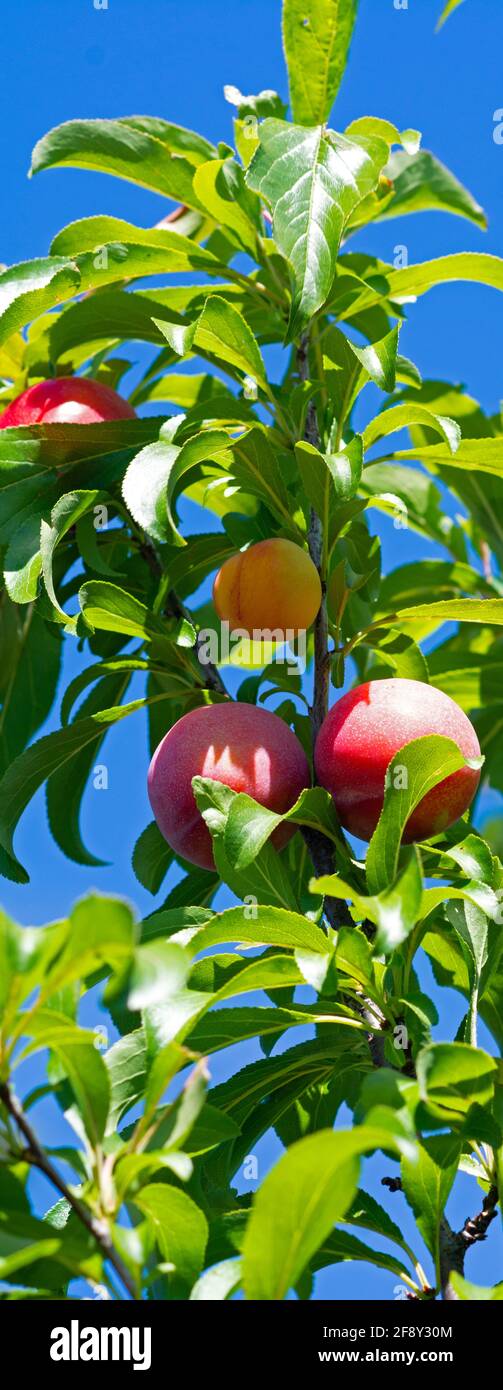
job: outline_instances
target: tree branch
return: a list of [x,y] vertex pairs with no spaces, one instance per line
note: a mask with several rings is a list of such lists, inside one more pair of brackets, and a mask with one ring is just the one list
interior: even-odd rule
[[[458,1296],[451,1283],[451,1274],[455,1272],[463,1276],[466,1253],[473,1244],[486,1239],[487,1231],[496,1214],[496,1207],[498,1203],[498,1188],[492,1185],[483,1202],[482,1210],[472,1218],[468,1217],[460,1231],[454,1232],[445,1217],[440,1223],[440,1281],[442,1298],[446,1301],[458,1301]],[[384,1177],[380,1182],[392,1192],[403,1191],[401,1177]]]
[[[314,629],[314,679],[313,700],[310,711],[313,753],[317,737],[328,711],[330,680],[330,661],[328,649],[328,625],[326,595],[326,577],[323,573],[322,557],[323,547],[322,523],[315,510],[311,508],[308,538],[309,553],[318,571],[322,592],[322,598]],[[304,829],[303,834],[317,877],[333,873],[335,869],[335,859],[333,846],[321,832]],[[343,924],[353,925],[346,902],[326,896],[324,900],[324,912],[331,926],[336,929]],[[315,447],[319,447],[320,440],[315,402],[310,399],[307,409],[304,439]],[[299,377],[302,382],[309,381],[309,334],[303,333],[297,349],[297,365]]]
[[440,1282],[442,1299],[446,1301],[458,1301],[458,1297],[451,1283],[451,1273],[456,1272],[463,1276],[466,1247],[461,1232],[454,1232],[445,1218],[440,1223]]
[[26,1141],[28,1147],[22,1151],[21,1157],[42,1172],[71,1207],[80,1221],[95,1240],[105,1259],[114,1269],[132,1299],[137,1301],[138,1295],[131,1274],[114,1247],[107,1223],[94,1216],[74,1193],[61,1177],[42,1147],[25,1114],[19,1101],[7,1083],[0,1083],[0,1098]]
[[492,1185],[483,1202],[482,1209],[472,1218],[468,1217],[460,1231],[454,1233],[446,1220],[442,1222],[440,1232],[440,1263],[442,1298],[448,1301],[457,1301],[458,1297],[451,1284],[450,1276],[453,1271],[463,1275],[466,1254],[472,1245],[486,1239],[489,1227],[496,1214],[496,1209],[498,1202],[498,1188]]

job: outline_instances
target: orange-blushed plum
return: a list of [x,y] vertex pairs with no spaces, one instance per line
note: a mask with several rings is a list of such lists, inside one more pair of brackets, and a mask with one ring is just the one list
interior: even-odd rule
[[311,627],[319,610],[322,596],[320,580],[317,569],[307,551],[287,539],[278,537],[261,541],[230,557],[223,565],[216,577],[213,588],[213,599],[219,618],[228,622],[231,630],[240,629],[248,633],[263,631],[299,632]]
[[[454,741],[466,759],[480,758],[480,749],[476,733],[468,717],[448,695],[428,684],[413,680],[393,678],[371,681],[351,690],[337,701],[322,724],[315,747],[315,767],[318,781],[332,794],[341,823],[349,832],[368,841],[375,830],[383,805],[386,770],[390,761],[403,746],[424,735],[442,735]],[[465,766],[446,778],[424,796],[407,822],[403,838],[406,843],[431,837],[455,823],[471,803],[479,782],[480,770]]]
[[[222,782],[237,792],[245,792],[268,809],[281,813],[290,809],[304,788],[311,784],[310,770],[303,748],[292,730],[276,715],[262,708],[231,701],[193,709],[182,717],[165,736],[153,755],[148,774],[148,791],[153,812],[161,833],[175,852],[190,862],[207,869],[214,868],[211,836],[196,805],[191,783],[196,775]],[[272,838],[276,848],[284,847],[296,827],[283,825],[276,828]]]
[[44,423],[89,424],[137,417],[131,404],[111,388],[91,378],[75,377],[60,377],[39,382],[25,391],[9,404],[0,417],[0,428],[30,426]]

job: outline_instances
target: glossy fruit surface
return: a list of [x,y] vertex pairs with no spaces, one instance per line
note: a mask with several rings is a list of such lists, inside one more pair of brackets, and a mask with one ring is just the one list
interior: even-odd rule
[[[148,791],[153,812],[161,833],[175,852],[190,862],[208,869],[214,868],[211,836],[196,805],[191,783],[196,775],[222,782],[237,792],[245,792],[269,809],[282,813],[290,809],[303,789],[311,783],[310,770],[303,748],[293,732],[278,716],[259,707],[239,702],[230,702],[197,708],[184,715],[167,734],[154,753],[148,775]],[[293,834],[295,827],[286,825],[277,828],[272,838],[276,847],[281,848]]]
[[[405,744],[426,734],[440,734],[454,741],[466,758],[480,757],[480,749],[476,733],[467,716],[449,696],[432,686],[423,682],[392,678],[368,682],[348,692],[331,709],[320,730],[315,749],[315,764],[317,779],[333,796],[341,824],[355,836],[369,841],[375,829],[383,806],[385,775],[390,761]],[[469,807],[477,788],[481,771],[467,766],[452,774],[425,795],[408,820],[403,840],[407,842],[428,838],[452,825]]]
[[250,635],[261,631],[298,632],[310,627],[317,615],[321,601],[321,584],[317,570],[307,551],[287,539],[272,538],[253,545],[229,558],[220,569],[213,586],[213,600],[220,619],[228,622],[232,630],[241,629]]
[[13,401],[0,416],[0,428],[27,426],[43,423],[90,424],[126,418],[135,418],[135,412],[131,404],[111,388],[90,378],[76,377],[61,377],[40,382],[26,390]]

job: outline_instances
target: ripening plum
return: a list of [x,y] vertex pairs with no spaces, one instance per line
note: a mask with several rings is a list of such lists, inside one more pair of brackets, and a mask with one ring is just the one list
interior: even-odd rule
[[27,389],[8,405],[0,416],[0,428],[27,426],[56,423],[73,424],[90,424],[126,418],[135,418],[136,413],[130,403],[108,386],[89,378],[75,376],[58,378],[42,381]]
[[253,632],[274,631],[298,633],[310,627],[319,612],[322,594],[318,571],[307,551],[287,539],[272,538],[257,543],[229,558],[217,574],[213,588],[213,599],[219,618],[228,622],[232,630],[240,629],[251,636]]
[[[442,735],[454,741],[465,757],[473,759],[481,755],[476,733],[468,717],[448,695],[428,684],[415,680],[391,678],[371,681],[352,689],[337,701],[322,724],[315,747],[316,779],[332,794],[341,824],[351,833],[365,841],[371,838],[382,810],[386,770],[391,759],[406,744],[424,735]],[[470,805],[478,786],[481,771],[466,765],[447,777],[423,797],[409,819],[403,837],[405,843],[430,838],[454,824]]]
[[[262,708],[244,703],[231,701],[196,708],[184,715],[168,732],[154,753],[148,773],[148,791],[153,812],[161,833],[175,852],[190,862],[207,869],[214,868],[211,835],[196,805],[191,783],[196,775],[222,782],[237,792],[246,792],[263,806],[279,813],[289,810],[304,788],[311,784],[310,770],[303,748],[292,730],[276,715]],[[277,849],[283,847],[294,832],[295,825],[280,825],[271,837]]]

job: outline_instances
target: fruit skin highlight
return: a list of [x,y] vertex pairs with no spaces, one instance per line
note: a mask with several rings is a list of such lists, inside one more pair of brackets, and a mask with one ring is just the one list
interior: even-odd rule
[[42,381],[29,388],[12,401],[0,416],[0,428],[30,426],[43,423],[90,424],[126,418],[136,418],[136,413],[130,403],[111,388],[90,378],[76,377],[61,377]]
[[[320,729],[315,748],[315,766],[317,779],[333,796],[337,812],[343,827],[359,838],[369,841],[375,829],[383,806],[385,775],[390,760],[404,745],[421,736],[431,734],[443,735],[453,740],[466,758],[479,758],[480,749],[476,733],[467,716],[449,696],[429,684],[413,680],[392,678],[367,682],[348,692],[333,706]],[[429,838],[454,824],[470,805],[479,783],[480,771],[467,766],[450,775],[428,793],[412,813],[403,836],[403,843]]]
[[311,626],[320,608],[322,593],[318,572],[307,551],[287,539],[273,538],[257,543],[229,558],[217,574],[213,588],[213,599],[219,618],[228,622],[231,630],[240,629],[248,634],[261,631],[300,632]]
[[[245,792],[269,809],[282,813],[291,808],[304,788],[311,785],[310,769],[302,746],[290,728],[275,714],[249,704],[229,702],[196,708],[182,717],[165,736],[153,755],[148,774],[148,792],[153,812],[161,833],[175,852],[190,862],[206,869],[214,868],[211,836],[196,805],[191,782],[196,775],[222,782],[237,792]],[[282,848],[295,832],[295,825],[282,825],[273,833],[272,840],[276,848]]]

